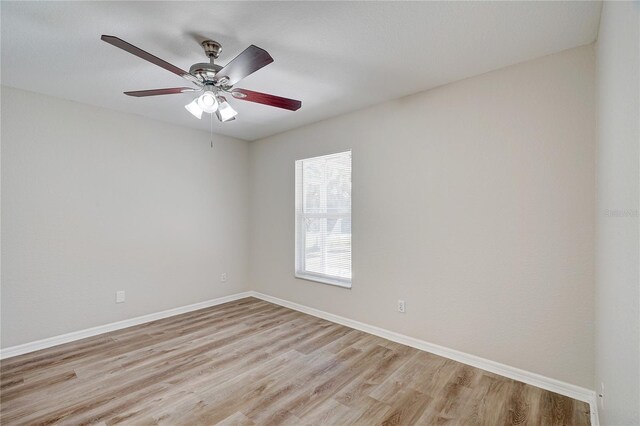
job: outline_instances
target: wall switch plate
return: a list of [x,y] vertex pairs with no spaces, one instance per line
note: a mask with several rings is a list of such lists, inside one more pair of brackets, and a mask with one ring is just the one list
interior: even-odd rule
[[404,300],[398,300],[398,306],[397,308],[399,313],[405,313],[406,311],[406,305]]
[[125,291],[117,291],[116,294],[116,303],[124,303],[125,301]]
[[225,283],[227,282],[227,274],[228,273],[225,272],[221,273],[220,278],[220,282]]

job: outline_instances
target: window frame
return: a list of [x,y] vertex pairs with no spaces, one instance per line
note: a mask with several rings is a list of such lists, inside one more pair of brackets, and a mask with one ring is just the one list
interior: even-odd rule
[[[347,218],[351,219],[353,209],[352,202],[348,213],[304,213],[298,204],[304,202],[297,197],[303,197],[303,192],[298,188],[304,185],[303,180],[303,167],[298,167],[299,162],[320,157],[349,153],[352,165],[353,158],[352,149],[297,159],[294,163],[294,218],[295,224],[294,239],[295,241],[294,278],[331,285],[351,290],[353,281],[353,262],[351,259],[351,278],[349,279],[308,271],[305,268],[305,243],[304,222],[310,218],[328,218],[340,219]],[[353,253],[353,228],[351,228],[351,235],[350,244],[351,256]],[[351,166],[351,182],[353,182],[353,170]],[[353,191],[353,185],[350,190]],[[326,187],[322,189],[326,191]]]

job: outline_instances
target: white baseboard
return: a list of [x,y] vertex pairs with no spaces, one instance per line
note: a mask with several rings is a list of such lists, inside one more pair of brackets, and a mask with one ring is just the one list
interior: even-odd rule
[[243,292],[193,304],[133,318],[104,325],[69,333],[3,349],[0,350],[0,359],[4,359],[78,340],[117,330],[193,311],[225,303],[247,297],[251,297],[253,292]]
[[40,340],[21,345],[0,349],[0,359],[4,359],[117,330],[225,303],[247,297],[253,297],[349,327],[428,352],[550,391],[589,403],[591,410],[591,426],[599,426],[597,410],[597,400],[595,391],[550,378],[493,361],[394,332],[347,318],[254,291],[247,291],[194,304],[180,307],[121,321]]
[[597,407],[594,406],[596,397],[595,391],[530,372],[517,368],[445,347],[394,332],[347,318],[257,292],[250,290],[252,296],[269,302],[340,324],[402,344],[447,358],[506,377],[575,399],[589,403],[591,407],[592,419],[592,425],[597,426]]

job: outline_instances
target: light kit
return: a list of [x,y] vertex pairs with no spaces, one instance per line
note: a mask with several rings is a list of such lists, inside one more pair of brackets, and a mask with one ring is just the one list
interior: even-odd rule
[[203,112],[211,114],[216,113],[219,107],[219,100],[217,93],[219,89],[212,85],[208,85],[203,90],[205,91],[184,107],[197,118],[201,119]]

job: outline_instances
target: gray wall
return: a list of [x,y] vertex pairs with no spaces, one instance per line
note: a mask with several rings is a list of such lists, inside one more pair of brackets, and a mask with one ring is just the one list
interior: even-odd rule
[[[1,298],[2,348],[244,291],[248,285],[248,142],[216,136],[214,149],[209,148],[209,134],[138,117],[2,86],[1,102],[2,184],[2,271]],[[126,290],[127,302],[115,304],[115,290]],[[220,283],[221,272],[228,272],[229,280],[225,285]]]
[[596,287],[596,343],[595,347],[596,365],[596,388],[599,393],[604,382],[604,406],[598,407],[602,425],[640,425],[640,254],[639,244],[640,232],[638,213],[640,209],[640,123],[640,2],[604,2],[597,48],[598,145],[597,154],[597,200]]
[[[593,325],[595,178],[594,80],[595,62],[593,46],[586,46],[493,72],[318,123],[251,143],[251,283],[258,291],[578,385],[593,389]],[[353,148],[353,288],[349,290],[294,278],[294,160]],[[407,314],[396,313],[397,299],[407,300]]]

